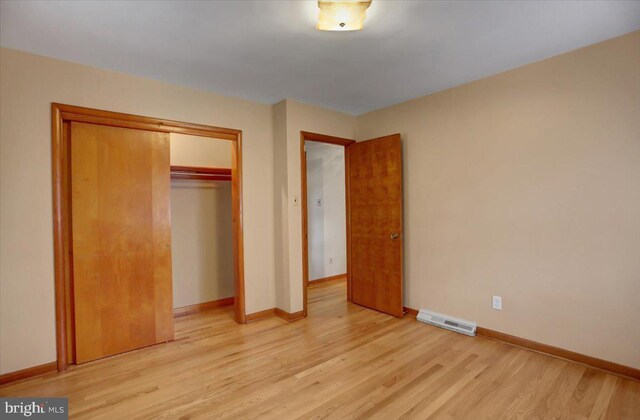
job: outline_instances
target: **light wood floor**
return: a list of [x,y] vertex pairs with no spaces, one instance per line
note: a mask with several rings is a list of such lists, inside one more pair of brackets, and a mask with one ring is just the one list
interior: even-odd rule
[[428,326],[408,317],[398,319],[346,303],[344,282],[319,285],[309,290],[309,318],[292,323],[274,317],[246,325],[234,324],[231,309],[217,309],[177,319],[175,341],[75,367],[63,374],[50,374],[1,387],[1,396],[69,396],[70,416],[80,418],[226,418],[233,419],[256,418],[380,418],[459,418],[482,419],[509,418],[640,418],[640,383],[608,374],[576,364],[479,337],[468,337]]

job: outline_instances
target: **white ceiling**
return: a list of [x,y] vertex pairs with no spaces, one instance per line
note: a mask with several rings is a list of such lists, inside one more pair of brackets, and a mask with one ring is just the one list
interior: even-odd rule
[[114,1],[2,1],[0,9],[0,42],[2,46],[228,95],[270,103],[290,98],[356,115],[454,86],[577,48],[640,29],[640,1],[373,1],[363,32],[319,32],[314,29],[317,7],[315,1]]

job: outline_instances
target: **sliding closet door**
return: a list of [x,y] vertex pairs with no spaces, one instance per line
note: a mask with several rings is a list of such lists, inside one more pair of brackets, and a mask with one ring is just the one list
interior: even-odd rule
[[171,254],[169,134],[164,133],[73,122],[71,126],[71,192],[73,295],[75,319],[76,363],[81,363],[173,339]]

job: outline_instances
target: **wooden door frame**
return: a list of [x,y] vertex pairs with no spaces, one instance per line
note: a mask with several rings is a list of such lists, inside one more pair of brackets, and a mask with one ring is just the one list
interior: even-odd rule
[[351,302],[351,281],[350,258],[350,230],[349,207],[349,177],[347,153],[347,147],[356,142],[355,140],[309,132],[301,131],[300,136],[301,170],[301,201],[302,223],[302,230],[303,288],[303,308],[304,316],[307,316],[307,289],[309,284],[308,249],[308,212],[307,189],[307,167],[305,147],[305,142],[310,141],[338,145],[344,147],[345,153],[345,197],[346,219],[346,232],[347,288],[347,300]]
[[70,198],[70,152],[68,147],[70,122],[79,122],[168,133],[177,133],[232,141],[232,217],[235,297],[234,302],[234,318],[237,323],[246,323],[245,310],[244,268],[242,184],[242,131],[238,130],[155,118],[88,108],[56,103],[51,103],[52,132],[52,166],[54,265],[56,317],[57,366],[59,372],[66,370],[69,364],[68,349],[68,339],[73,334],[71,322],[72,316],[68,316],[72,307],[68,297],[72,290],[71,285],[72,275],[69,260],[71,217],[69,208]]

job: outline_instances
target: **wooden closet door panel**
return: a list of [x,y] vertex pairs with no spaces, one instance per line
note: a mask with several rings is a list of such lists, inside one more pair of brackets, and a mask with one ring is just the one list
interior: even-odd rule
[[168,135],[164,133],[72,122],[71,129],[72,249],[73,256],[76,341],[76,362],[80,363],[173,339],[170,218],[170,172]]
[[357,143],[347,146],[349,199],[350,239],[350,267],[352,302],[399,317],[403,316],[402,287],[402,163],[400,135],[393,135],[377,139]]
[[174,339],[172,275],[171,232],[171,219],[170,202],[171,190],[169,144],[169,134],[164,134],[164,146],[152,148],[152,175],[153,179],[152,188],[153,214],[153,242],[154,246],[153,255],[153,274],[155,282],[153,292],[155,306],[154,310],[156,319],[161,321],[156,323],[156,339],[161,342]]

